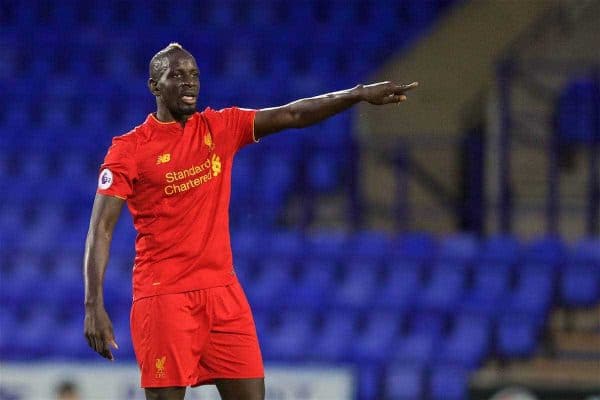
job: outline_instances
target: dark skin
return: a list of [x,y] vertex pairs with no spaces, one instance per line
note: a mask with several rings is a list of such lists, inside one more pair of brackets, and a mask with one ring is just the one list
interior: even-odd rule
[[[103,280],[109,256],[109,250],[113,232],[125,201],[119,198],[96,194],[85,247],[84,266],[85,290],[85,308],[84,333],[90,347],[104,358],[114,360],[111,348],[117,349],[111,321],[104,307],[103,298]],[[361,101],[365,101],[375,105],[381,105],[404,102],[407,98],[405,93],[419,85],[415,82],[407,85],[399,85],[392,82],[382,82],[369,85],[358,85],[353,88],[295,101],[284,106],[262,109],[255,114],[254,133],[256,139],[290,128],[302,128],[319,122],[344,110]],[[187,120],[196,110],[196,103],[200,87],[198,67],[193,56],[184,50],[176,50],[168,54],[169,63],[165,70],[152,74],[147,85],[156,99],[157,106],[156,115],[157,119],[164,122],[176,121],[184,127]],[[216,385],[223,400],[263,400],[265,393],[264,379],[221,379],[216,381]],[[172,388],[145,388],[146,398],[154,400],[183,400],[186,387],[174,387]]]

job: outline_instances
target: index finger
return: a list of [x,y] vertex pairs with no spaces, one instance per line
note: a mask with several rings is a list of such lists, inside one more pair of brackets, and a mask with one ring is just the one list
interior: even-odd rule
[[395,93],[398,94],[415,88],[418,87],[419,83],[415,81],[409,84],[400,85],[396,85],[395,89]]

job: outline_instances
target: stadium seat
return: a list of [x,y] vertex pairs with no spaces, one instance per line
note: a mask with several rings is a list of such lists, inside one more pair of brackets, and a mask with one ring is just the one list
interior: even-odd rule
[[564,269],[560,283],[561,298],[566,306],[575,307],[585,307],[592,306],[600,301],[600,270],[591,264],[581,264],[568,266]]
[[453,328],[449,335],[445,339],[439,354],[439,359],[445,363],[460,365],[470,370],[478,366],[487,354],[489,346],[490,332],[489,320],[485,317],[468,315],[461,315],[455,319]]
[[322,325],[319,330],[315,332],[315,341],[309,351],[309,359],[322,362],[336,362],[347,361],[351,359],[351,352],[353,345],[358,322],[358,315],[355,311],[351,311],[331,309],[324,312]]
[[486,263],[493,263],[511,265],[515,264],[519,260],[520,252],[520,246],[518,241],[515,237],[507,235],[496,235],[488,238],[483,242],[479,257],[481,262]]
[[559,264],[563,262],[566,254],[566,249],[564,244],[559,237],[548,235],[550,236],[541,237],[533,240],[526,245],[523,255],[523,262],[528,263],[534,263]]
[[431,236],[426,233],[406,233],[397,237],[393,244],[392,255],[394,259],[398,259],[414,261],[423,263],[430,262],[435,258],[437,251],[437,245]]
[[376,263],[364,261],[356,261],[345,265],[343,269],[344,273],[342,279],[338,282],[333,294],[333,303],[336,307],[357,309],[362,308],[368,308],[372,300],[376,295],[379,269]]
[[263,308],[267,309],[279,304],[284,303],[287,292],[292,281],[293,271],[293,264],[288,260],[278,260],[273,259],[263,261],[259,266],[259,271],[255,279],[246,284],[246,293],[249,301],[253,308]]
[[259,258],[262,253],[260,250],[260,243],[263,232],[256,229],[233,229],[230,234],[231,240],[231,244],[234,258],[238,256],[253,260]]
[[374,260],[376,261],[386,259],[390,250],[390,243],[389,238],[384,232],[370,231],[359,231],[352,236],[348,251],[351,258],[360,260],[363,259]]
[[423,368],[419,366],[400,364],[394,364],[387,370],[385,381],[385,399],[394,400],[408,400],[424,398],[425,381]]
[[298,260],[304,253],[304,239],[299,231],[291,230],[286,231],[272,231],[267,237],[261,236],[260,238],[259,249],[263,256],[267,255],[270,257],[280,258],[292,260]]
[[451,265],[439,264],[432,272],[430,280],[423,285],[423,290],[418,294],[417,305],[418,309],[440,312],[450,312],[457,307],[463,294],[463,288],[465,280],[465,275],[463,269],[457,265]]
[[15,353],[19,359],[24,360],[34,359],[51,355],[57,349],[56,338],[54,335],[50,335],[47,333],[56,331],[56,324],[53,315],[42,309],[39,303],[36,310],[32,310],[25,320],[21,320],[16,330],[19,334],[12,336],[15,341],[13,345],[16,349]]
[[474,235],[470,234],[455,234],[457,235],[446,236],[441,242],[437,256],[439,260],[449,262],[455,262],[463,264],[467,264],[473,261],[478,253],[479,247],[478,241]]
[[439,365],[434,367],[431,373],[429,384],[429,398],[436,400],[461,400],[467,398],[467,372],[463,367],[455,365]]
[[568,256],[570,264],[590,264],[595,265],[600,271],[600,237],[585,237],[576,242]]
[[375,311],[370,313],[366,314],[364,324],[357,333],[353,341],[352,356],[353,360],[360,362],[380,362],[389,359],[391,355],[389,351],[392,344],[396,336],[400,332],[401,324],[403,319],[401,314],[388,311]]
[[481,315],[495,316],[500,312],[503,306],[502,301],[506,299],[507,295],[510,291],[510,270],[508,265],[504,264],[480,264],[475,268],[472,287],[461,302],[461,307],[463,311]]
[[383,372],[381,364],[373,364],[363,363],[358,372],[358,381],[357,398],[361,400],[377,400],[382,398],[383,392],[382,388],[383,380]]
[[311,155],[306,161],[306,165],[305,170],[307,174],[306,180],[311,190],[318,193],[324,193],[331,192],[339,186],[340,182],[341,169],[337,158],[335,154],[331,154],[327,152],[318,152]]
[[597,123],[594,119],[594,115],[597,119],[597,106],[600,101],[600,84],[597,80],[587,77],[578,77],[570,81],[559,98],[557,106],[557,129],[559,137],[563,143],[572,144],[582,144],[596,142],[600,141],[600,134]]
[[[0,350],[4,360],[10,360],[17,356],[16,352],[18,352],[14,345],[16,340],[13,336],[18,335],[18,331],[16,319],[12,312],[6,307],[7,303],[2,299],[0,311],[0,328]],[[3,293],[5,283],[0,279],[0,287]]]
[[333,292],[336,272],[336,266],[333,262],[319,260],[317,257],[313,259],[305,260],[300,267],[300,278],[289,289],[285,300],[285,304],[292,308],[298,308],[316,310],[329,303],[329,295]]
[[536,347],[537,331],[537,323],[533,320],[525,315],[521,314],[506,315],[499,320],[496,335],[496,351],[499,356],[504,358],[527,357],[531,356],[534,352]]
[[431,330],[418,330],[399,337],[395,341],[395,345],[391,357],[393,361],[409,363],[415,365],[427,365],[434,360],[440,344],[440,333],[433,329]]
[[430,334],[439,337],[445,334],[447,327],[447,322],[445,317],[442,313],[428,312],[420,312],[415,314],[414,314],[410,324],[411,328],[411,332],[418,335],[423,334]]
[[421,287],[421,271],[418,263],[412,262],[400,262],[389,263],[386,269],[387,273],[381,285],[378,290],[379,295],[375,296],[374,302],[375,306],[403,311],[406,311],[414,305],[415,298]]
[[315,231],[310,233],[307,239],[307,254],[317,257],[323,260],[339,261],[345,255],[349,240],[349,236],[345,233],[340,231]]
[[553,300],[554,286],[552,271],[547,268],[539,268],[535,266],[521,271],[520,271],[517,285],[511,294],[508,304],[505,303],[504,312],[509,313],[520,313],[525,314],[532,318],[540,324],[542,323],[545,315]]
[[295,312],[289,311],[280,315],[279,322],[271,330],[269,334],[269,341],[264,346],[266,360],[289,361],[299,360],[303,355],[312,340],[315,323],[313,314],[300,311]]

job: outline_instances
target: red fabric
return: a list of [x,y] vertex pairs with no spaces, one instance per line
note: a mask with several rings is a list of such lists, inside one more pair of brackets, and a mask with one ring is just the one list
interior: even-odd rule
[[136,356],[141,372],[141,387],[194,386],[214,383],[214,379],[231,379],[264,378],[264,369],[253,319],[247,300],[238,281],[230,285],[189,292],[149,297],[136,301],[133,305],[131,315],[131,332]]
[[253,141],[255,110],[232,108],[216,111],[208,108],[201,113],[197,112],[187,121],[184,129],[178,122],[162,123],[150,114],[143,124],[124,135],[115,138],[101,167],[97,193],[126,199],[137,232],[136,243],[136,254],[133,272],[133,289],[134,299],[155,295],[177,293],[231,284],[235,278],[230,244],[228,211],[231,187],[230,183],[233,158],[238,149]]

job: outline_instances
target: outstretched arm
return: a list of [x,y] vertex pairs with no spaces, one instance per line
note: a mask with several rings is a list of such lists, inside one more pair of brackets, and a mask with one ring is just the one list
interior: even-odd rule
[[405,92],[418,86],[417,81],[407,85],[399,85],[392,82],[381,82],[369,85],[359,85],[353,88],[295,101],[280,107],[262,109],[258,111],[255,118],[254,133],[257,139],[288,128],[302,128],[316,123],[347,109],[358,102],[365,101],[377,105],[402,102],[407,99]]
[[104,308],[103,293],[103,283],[104,275],[108,262],[110,245],[112,240],[112,234],[125,201],[119,198],[97,194],[94,201],[91,219],[85,246],[84,265],[85,309],[84,334],[90,347],[102,356],[110,360],[114,359],[109,346],[118,347],[115,341],[112,324],[109,317]]

